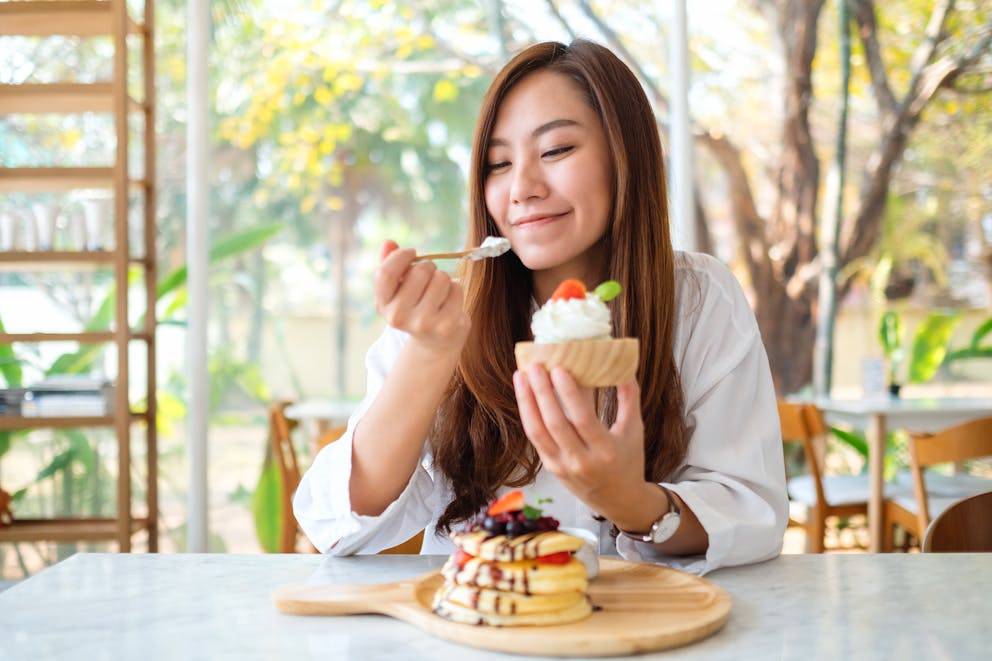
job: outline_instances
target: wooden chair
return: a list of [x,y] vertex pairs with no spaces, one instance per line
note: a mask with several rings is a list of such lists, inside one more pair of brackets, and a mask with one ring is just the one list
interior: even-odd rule
[[[297,541],[301,531],[292,509],[292,498],[301,481],[301,473],[292,439],[292,432],[299,424],[285,415],[285,411],[291,402],[278,402],[271,406],[269,412],[270,435],[282,482],[282,490],[280,496],[281,522],[278,553],[296,553]],[[400,544],[380,552],[384,554],[419,554],[424,534],[422,530],[418,535]],[[341,437],[346,429],[345,425],[325,431],[317,440],[315,450],[317,451]],[[307,540],[306,544],[309,552],[318,552]]]
[[934,465],[959,462],[992,455],[992,416],[960,424],[935,434],[910,433],[910,471],[913,483],[913,495],[899,495],[886,499],[884,510],[885,526],[884,550],[892,550],[894,543],[894,527],[899,526],[917,539],[922,539],[932,519],[962,498],[992,490],[992,479],[969,475],[949,476],[925,470]]
[[14,520],[13,512],[11,508],[12,496],[1,487],[0,488],[0,527],[8,526],[12,524]]
[[[297,541],[301,531],[292,510],[292,497],[301,480],[301,474],[291,433],[298,426],[297,422],[286,417],[285,410],[291,402],[274,403],[269,410],[269,434],[281,481],[280,506],[280,525],[278,553],[294,553],[297,549]],[[317,551],[309,544],[309,552]]]
[[805,506],[807,511],[807,519],[804,524],[790,518],[789,524],[805,528],[807,535],[807,550],[821,554],[825,549],[826,520],[829,516],[848,517],[867,514],[868,486],[867,475],[824,475],[820,455],[815,444],[826,440],[828,429],[818,408],[811,404],[786,402],[779,399],[778,408],[783,440],[785,444],[798,442],[802,445],[808,473],[802,475],[788,476],[788,488],[790,499]]
[[936,516],[927,528],[921,547],[922,552],[992,552],[992,491],[960,499],[947,507],[943,512]]

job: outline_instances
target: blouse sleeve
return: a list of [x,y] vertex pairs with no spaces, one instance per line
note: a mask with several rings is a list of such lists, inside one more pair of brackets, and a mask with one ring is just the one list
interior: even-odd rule
[[714,258],[692,255],[688,286],[700,294],[682,298],[682,320],[674,340],[685,397],[686,423],[690,439],[685,464],[665,486],[675,492],[695,514],[708,535],[709,545],[705,557],[675,556],[660,553],[655,547],[620,535],[617,540],[618,552],[631,559],[655,560],[701,574],[723,566],[746,564],[773,558],[780,553],[789,515],[783,454],[775,394],[767,358],[754,317],[735,276]]
[[336,555],[350,555],[358,553],[374,553],[405,541],[424,529],[432,519],[434,501],[437,497],[434,483],[425,466],[427,457],[422,453],[421,461],[401,495],[378,516],[364,516],[352,512],[349,487],[353,436],[356,427],[383,385],[386,375],[393,365],[406,339],[402,332],[388,327],[370,348],[366,356],[367,382],[366,395],[348,422],[346,431],[339,439],[323,448],[303,476],[293,499],[294,514],[306,535],[319,551]]

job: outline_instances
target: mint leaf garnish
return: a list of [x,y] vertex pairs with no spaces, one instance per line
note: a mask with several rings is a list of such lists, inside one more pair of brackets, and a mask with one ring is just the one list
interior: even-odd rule
[[621,284],[614,280],[608,280],[597,286],[593,292],[601,301],[606,302],[611,300],[618,296],[621,291]]
[[540,518],[542,514],[542,510],[538,508],[529,505],[525,505],[523,509],[524,518],[530,520],[536,520]]

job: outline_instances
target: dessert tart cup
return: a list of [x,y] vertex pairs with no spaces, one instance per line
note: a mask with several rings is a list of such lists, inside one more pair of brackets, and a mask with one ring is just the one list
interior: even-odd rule
[[515,356],[518,369],[524,370],[534,363],[541,364],[549,370],[560,366],[570,372],[580,386],[589,387],[605,387],[626,383],[634,379],[639,362],[639,344],[637,338],[618,338],[620,339],[579,340],[557,343],[518,342],[515,346]]

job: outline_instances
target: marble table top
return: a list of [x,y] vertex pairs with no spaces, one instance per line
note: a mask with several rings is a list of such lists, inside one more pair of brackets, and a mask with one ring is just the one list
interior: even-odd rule
[[[0,659],[7,661],[58,659],[196,660],[321,659],[368,661],[376,659],[457,659],[463,661],[528,658],[478,650],[437,639],[407,624],[382,616],[311,617],[280,614],[273,605],[271,591],[279,585],[303,583],[373,583],[407,578],[441,567],[443,556],[374,556],[337,558],[314,555],[78,554],[0,593]],[[686,647],[638,657],[644,659],[967,659],[992,659],[992,554],[836,554],[832,555],[789,555],[758,565],[718,570],[706,577],[728,591],[734,600],[729,622],[716,635]]]

